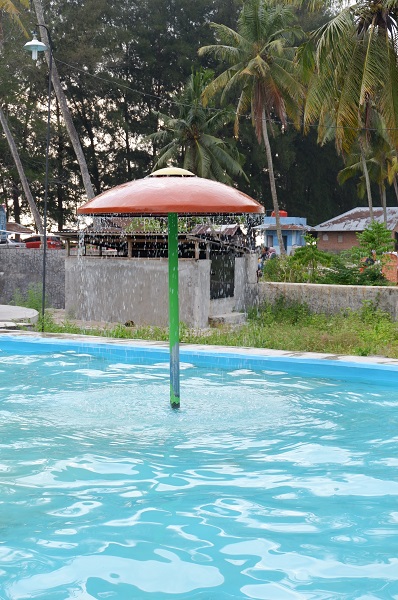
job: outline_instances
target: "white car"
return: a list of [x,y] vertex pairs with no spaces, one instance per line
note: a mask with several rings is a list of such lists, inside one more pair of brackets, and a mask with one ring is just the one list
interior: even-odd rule
[[26,246],[27,245],[23,242],[18,242],[10,238],[6,238],[5,240],[0,240],[0,247],[2,246],[10,248],[25,248]]

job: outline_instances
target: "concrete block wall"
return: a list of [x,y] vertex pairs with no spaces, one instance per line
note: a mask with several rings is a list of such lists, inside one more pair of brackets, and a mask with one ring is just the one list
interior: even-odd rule
[[259,282],[258,287],[258,295],[256,300],[258,304],[266,302],[273,304],[279,296],[283,296],[289,300],[307,304],[312,312],[320,312],[328,314],[335,314],[345,309],[359,310],[363,305],[364,301],[370,301],[374,303],[382,310],[389,313],[394,320],[398,321],[398,287],[370,286],[349,286],[310,284],[263,282]]
[[[66,292],[65,307],[67,315],[72,318],[124,323],[131,321],[138,325],[147,325],[168,326],[168,259],[143,259],[96,257],[70,257],[65,259],[65,286]],[[202,260],[180,259],[179,267],[180,320],[190,326],[200,328],[207,327],[210,304],[210,260]]]
[[[25,295],[30,286],[38,286],[41,291],[43,267],[43,251],[39,249],[16,248],[2,247],[0,251],[0,304],[8,304],[12,302],[16,289]],[[48,307],[63,308],[65,304],[65,249],[51,249],[46,252],[46,296]]]
[[[140,259],[85,256],[80,258],[68,257],[65,261],[65,287],[66,291],[65,306],[66,312],[69,317],[88,321],[92,320],[124,323],[131,321],[138,325],[147,325],[168,326],[168,259]],[[210,260],[179,259],[179,270],[180,321],[191,327],[207,328],[209,316],[224,314],[229,312],[246,310],[257,283],[256,272],[258,259],[254,254],[235,259],[235,293],[233,298],[210,300]]]

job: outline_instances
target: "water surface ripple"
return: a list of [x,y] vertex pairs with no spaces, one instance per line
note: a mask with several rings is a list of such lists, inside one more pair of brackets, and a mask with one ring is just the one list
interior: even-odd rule
[[313,599],[398,599],[398,454],[398,389],[331,379],[300,378],[284,372],[239,370],[219,371],[182,365],[182,409],[174,412],[168,407],[169,375],[165,362],[148,365],[123,364],[71,350],[34,356],[0,354],[0,600],[145,599],[227,600],[248,598],[270,600]]

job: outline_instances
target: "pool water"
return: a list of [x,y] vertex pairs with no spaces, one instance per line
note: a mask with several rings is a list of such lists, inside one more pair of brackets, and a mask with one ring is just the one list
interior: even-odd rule
[[181,374],[182,408],[177,411],[169,409],[169,370],[167,360],[156,360],[151,363],[64,346],[43,348],[37,354],[18,345],[16,351],[0,350],[0,600],[35,599],[185,599],[224,600],[250,598],[272,600],[309,599],[398,599],[398,385],[293,374],[272,362],[259,369],[197,367],[190,361],[183,362]]

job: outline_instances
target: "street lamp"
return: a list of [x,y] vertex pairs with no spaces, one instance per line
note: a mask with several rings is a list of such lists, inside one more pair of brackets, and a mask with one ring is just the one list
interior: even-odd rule
[[52,55],[53,57],[51,35],[49,30],[45,24],[37,24],[38,27],[42,27],[46,30],[48,38],[48,46],[37,39],[36,33],[33,34],[33,39],[24,45],[24,49],[32,54],[32,59],[37,60],[39,52],[49,51],[49,66],[48,89],[47,129],[45,163],[45,185],[44,204],[43,227],[44,231],[43,238],[43,264],[42,287],[42,331],[44,331],[45,299],[46,283],[46,263],[47,241],[47,208],[48,190],[49,168],[49,156],[50,134],[51,100],[52,68]]

